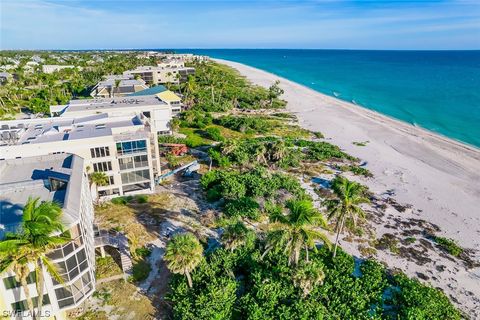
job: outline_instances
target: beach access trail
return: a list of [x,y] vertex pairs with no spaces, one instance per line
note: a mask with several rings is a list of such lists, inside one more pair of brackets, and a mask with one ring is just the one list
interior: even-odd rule
[[[264,71],[238,63],[219,59],[214,60],[236,69],[253,83],[266,87],[280,79],[280,86],[284,91],[282,98],[288,101],[287,110],[298,116],[299,124],[305,129],[321,132],[329,142],[339,146],[348,153],[366,162],[366,167],[374,174],[374,178],[363,181],[376,195],[389,194],[401,205],[412,205],[413,209],[404,213],[406,218],[425,220],[438,226],[441,230],[437,235],[455,239],[463,248],[470,248],[476,251],[475,260],[480,260],[480,149],[453,140],[434,133],[388,117],[362,107],[326,95],[299,84]],[[473,317],[480,316],[480,269],[461,270],[455,263],[446,259],[445,267],[452,269],[448,276],[435,274],[432,285],[443,289],[452,297],[459,300],[458,304]],[[379,253],[377,258],[384,261],[391,267],[399,268],[414,277],[419,269],[413,263],[403,262],[398,258]],[[364,143],[363,147],[352,142]],[[381,231],[382,225],[377,230]]]

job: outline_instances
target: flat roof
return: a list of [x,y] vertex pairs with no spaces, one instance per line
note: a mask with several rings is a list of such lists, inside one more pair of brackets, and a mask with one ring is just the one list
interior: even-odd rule
[[157,97],[153,95],[149,95],[150,96],[130,97],[106,98],[71,100],[66,106],[65,112],[68,113],[69,111],[73,112],[77,111],[94,110],[98,110],[98,111],[121,108],[131,108],[133,109],[144,106],[169,106],[164,102]]
[[59,141],[83,139],[97,137],[113,135],[112,129],[117,128],[137,126],[143,125],[142,120],[137,116],[112,117],[105,113],[75,118],[56,117],[43,119],[25,120],[16,120],[0,122],[0,148],[11,145],[15,145],[45,143]]
[[[30,197],[38,198],[42,201],[56,201],[63,209],[62,222],[67,228],[79,221],[79,211],[81,186],[83,178],[83,159],[75,155],[69,154],[55,154],[0,161],[0,238],[2,238],[5,232],[17,232],[22,220],[23,208]],[[56,190],[52,188],[51,181],[58,181],[64,183],[62,187]]]
[[161,85],[157,85],[157,86],[150,87],[150,88],[139,91],[136,92],[128,95],[127,97],[133,97],[151,95],[155,95],[162,92],[167,91],[167,87],[166,89],[165,86]]

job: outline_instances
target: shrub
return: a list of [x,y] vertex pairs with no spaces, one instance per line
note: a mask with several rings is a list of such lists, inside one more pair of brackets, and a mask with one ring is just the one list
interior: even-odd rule
[[453,256],[457,257],[458,256],[463,252],[463,248],[460,247],[454,240],[442,237],[435,236],[434,239],[437,244],[443,249]]
[[205,112],[201,110],[196,109],[192,109],[182,113],[181,115],[181,119],[180,126],[183,127],[190,127],[203,129],[204,128],[212,123],[212,116],[207,112]]
[[193,135],[188,135],[185,141],[185,144],[189,147],[193,148],[201,146],[205,144],[202,138],[203,137],[197,136],[199,135],[191,134]]
[[265,133],[269,131],[274,128],[274,122],[265,120],[263,117],[241,116],[225,116],[218,119],[217,122],[221,125],[232,130],[248,133]]
[[260,216],[259,205],[253,198],[249,197],[242,197],[241,199],[232,200],[227,202],[224,208],[224,213],[229,217],[245,217],[253,220],[257,220]]
[[225,140],[219,128],[215,127],[210,127],[205,130],[207,138],[211,139],[212,140],[221,142]]
[[146,195],[137,195],[136,194],[135,199],[136,202],[141,204],[149,202],[148,201],[148,196]]
[[322,133],[317,131],[318,132],[312,132],[312,133],[315,137],[319,139],[323,139],[325,138],[323,134]]
[[118,205],[125,205],[129,202],[124,198],[126,197],[116,197],[111,199],[111,203]]
[[148,276],[151,270],[151,267],[148,261],[147,261],[143,259],[133,264],[132,273],[133,274],[129,277],[129,281],[134,282],[139,282],[145,280]]
[[394,305],[397,316],[395,319],[407,319],[411,320],[424,319],[448,319],[450,320],[461,319],[460,313],[450,302],[445,294],[438,289],[423,285],[418,280],[410,279],[403,274],[398,274],[394,276],[393,283],[398,289],[393,291],[392,299],[388,302]]
[[367,169],[363,167],[358,166],[354,166],[352,165],[347,168],[353,173],[356,175],[360,175],[366,177],[373,177],[373,174]]
[[185,144],[185,139],[183,138],[177,137],[170,135],[160,135],[162,136],[158,136],[158,141],[160,144],[163,143],[184,144]]
[[230,161],[228,157],[224,156],[218,151],[212,148],[210,148],[208,153],[212,160],[213,161],[220,167],[226,167],[230,166]]

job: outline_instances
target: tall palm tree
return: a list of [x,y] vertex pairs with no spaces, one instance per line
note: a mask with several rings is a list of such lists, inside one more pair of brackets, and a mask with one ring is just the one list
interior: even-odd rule
[[364,196],[364,187],[358,183],[354,182],[342,177],[338,177],[334,179],[332,186],[336,198],[327,200],[324,203],[328,211],[328,220],[335,220],[335,230],[336,234],[333,257],[335,257],[338,245],[339,237],[340,233],[342,233],[346,220],[349,219],[355,227],[358,218],[365,218],[365,212],[358,206],[363,203],[369,203],[369,199]]
[[237,221],[236,223],[228,225],[225,231],[222,236],[222,241],[226,249],[233,251],[239,247],[245,245],[251,238],[252,233],[241,221]]
[[167,245],[164,258],[167,262],[167,266],[171,272],[185,275],[190,288],[193,286],[191,277],[191,273],[203,259],[203,249],[197,238],[191,233],[184,233],[182,234],[178,234],[173,237]]
[[323,284],[323,281],[325,277],[325,274],[323,270],[323,265],[319,263],[312,261],[313,262],[305,263],[301,264],[295,271],[292,278],[293,278],[294,286],[300,288],[302,291],[303,298],[304,297],[308,296],[315,286]]
[[97,200],[98,202],[99,194],[98,187],[108,185],[109,181],[109,179],[107,175],[103,172],[94,172],[90,174],[90,184],[95,184],[96,190],[96,194]]
[[271,250],[278,251],[282,251],[288,255],[288,264],[298,266],[301,250],[305,248],[306,261],[309,262],[309,249],[312,248],[316,251],[315,240],[322,240],[328,246],[330,246],[330,242],[325,234],[318,230],[318,227],[326,228],[326,222],[322,214],[314,208],[312,202],[307,200],[291,200],[287,202],[286,207],[288,210],[288,214],[284,214],[283,210],[276,210],[271,214],[270,219],[273,223],[270,226],[270,231],[267,237],[267,243],[263,257]]
[[46,255],[49,252],[57,246],[65,243],[70,240],[70,236],[68,232],[64,232],[63,226],[60,221],[60,217],[62,213],[60,206],[54,202],[48,201],[41,203],[39,198],[29,198],[23,209],[22,222],[21,227],[19,232],[14,234],[7,234],[6,238],[0,242],[0,274],[7,271],[12,270],[15,274],[15,278],[21,285],[25,293],[28,307],[32,315],[35,317],[33,301],[30,295],[27,278],[30,274],[30,266],[33,265],[36,277],[36,285],[38,296],[37,302],[38,314],[41,314],[43,304],[44,286],[44,269],[59,283],[64,283],[55,267]]

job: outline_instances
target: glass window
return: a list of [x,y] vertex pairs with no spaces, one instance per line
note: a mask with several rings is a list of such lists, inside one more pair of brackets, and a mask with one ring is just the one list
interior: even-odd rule
[[[16,312],[22,312],[28,310],[27,300],[23,300],[12,304],[11,303],[12,309]],[[50,300],[48,294],[45,294],[43,297],[43,306],[50,305]],[[33,297],[32,300],[34,307],[38,307],[38,297]]]
[[89,273],[88,272],[86,273],[82,276],[82,279],[84,287],[85,287],[91,283],[91,278]]
[[[11,276],[3,279],[4,283],[6,289],[10,289],[20,287],[21,285],[21,283],[16,281],[15,276]],[[35,282],[36,276],[35,272],[31,272],[27,278],[27,283],[30,284]]]
[[64,256],[66,256],[73,252],[74,249],[73,244],[71,241],[70,243],[68,243],[65,247],[64,245],[63,250]]
[[74,302],[73,298],[68,298],[64,300],[59,300],[58,302],[59,308],[63,308],[71,305],[75,303]]
[[68,271],[69,270],[71,270],[77,266],[77,263],[75,255],[73,255],[73,256],[68,259],[67,259],[66,263]]
[[84,261],[86,258],[85,250],[83,249],[81,249],[77,254],[77,260],[79,263]]

